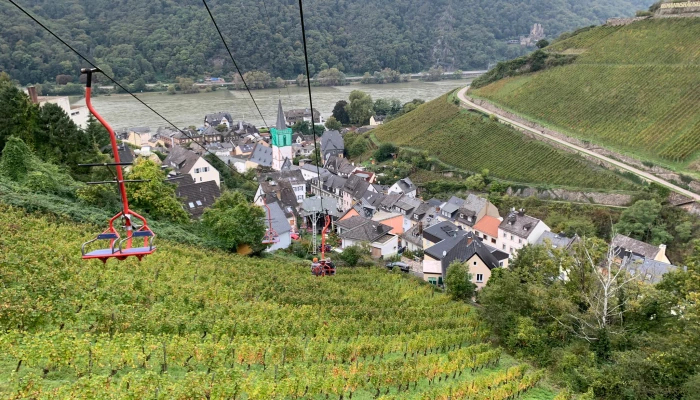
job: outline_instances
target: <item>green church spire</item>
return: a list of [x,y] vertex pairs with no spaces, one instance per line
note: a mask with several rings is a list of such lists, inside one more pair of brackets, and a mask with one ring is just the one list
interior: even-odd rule
[[271,137],[273,146],[281,147],[292,146],[292,129],[287,127],[285,118],[284,113],[282,107],[281,100],[279,100],[278,107],[278,113],[276,127],[271,128]]

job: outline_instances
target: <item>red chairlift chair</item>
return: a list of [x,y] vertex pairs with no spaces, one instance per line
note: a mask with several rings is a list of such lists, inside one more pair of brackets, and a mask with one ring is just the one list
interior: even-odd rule
[[270,209],[266,202],[265,198],[263,196],[263,204],[267,211],[268,221],[268,227],[266,231],[262,240],[262,244],[272,244],[279,243],[280,239],[278,234],[272,226],[272,222],[271,213]]
[[[119,260],[124,260],[129,257],[137,257],[140,261],[145,256],[152,254],[156,249],[153,243],[156,235],[149,227],[145,218],[129,209],[125,182],[144,182],[144,180],[124,180],[122,166],[131,165],[131,163],[122,163],[119,156],[116,135],[111,127],[94,109],[91,102],[91,78],[93,73],[102,72],[96,68],[94,69],[82,69],[81,73],[87,75],[85,100],[88,108],[94,117],[106,128],[110,135],[111,145],[115,162],[111,163],[89,164],[80,164],[87,167],[103,166],[108,168],[114,165],[116,172],[113,181],[95,182],[88,182],[88,184],[117,184],[120,194],[122,206],[122,210],[110,219],[106,230],[81,246],[82,259],[97,259],[105,263],[111,258]],[[97,241],[108,241],[110,246],[89,251],[88,246]],[[126,237],[121,236],[115,226],[115,222],[120,217],[123,222],[122,227]],[[134,240],[144,239],[142,246],[134,247]],[[140,221],[141,225],[134,225],[133,217]]]
[[326,214],[325,219],[325,224],[322,233],[321,256],[320,260],[315,257],[311,265],[311,271],[314,276],[325,276],[329,275],[331,276],[336,274],[336,268],[330,259],[325,257],[326,243],[325,245],[326,236],[331,220],[330,216]]

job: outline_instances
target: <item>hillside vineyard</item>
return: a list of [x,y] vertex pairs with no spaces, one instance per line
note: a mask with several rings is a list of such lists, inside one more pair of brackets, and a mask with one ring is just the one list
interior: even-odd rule
[[325,398],[442,399],[451,398],[505,399],[516,394],[551,397],[547,391],[535,387],[544,374],[517,364],[484,341],[489,333],[467,305],[449,301],[447,297],[402,275],[388,273],[380,269],[345,269],[330,280],[311,277],[308,266],[232,256],[220,252],[161,242],[159,251],[142,262],[82,263],[76,254],[88,228],[57,221],[54,217],[39,217],[2,206],[0,222],[1,245],[13,251],[1,253],[0,276],[4,290],[0,292],[0,325],[7,332],[0,337],[0,374],[5,374],[0,393],[44,399],[139,398],[207,398],[218,399]]

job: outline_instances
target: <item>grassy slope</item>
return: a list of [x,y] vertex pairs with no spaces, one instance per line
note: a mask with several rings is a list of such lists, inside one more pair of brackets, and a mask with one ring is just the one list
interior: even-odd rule
[[611,172],[596,166],[575,155],[557,150],[537,140],[531,140],[515,130],[504,125],[486,120],[480,116],[462,110],[457,106],[448,102],[444,96],[419,107],[414,111],[377,128],[373,132],[380,141],[393,143],[400,146],[425,150],[442,161],[458,168],[473,171],[480,171],[486,167],[494,177],[515,182],[556,185],[578,188],[607,189],[630,189],[634,186],[625,179]]
[[[133,260],[118,263],[82,262],[79,257],[80,243],[89,237],[89,226],[60,223],[54,217],[31,215],[0,204],[0,315],[0,397],[45,398],[233,398],[279,398],[286,385],[309,386],[309,393],[327,391],[344,382],[333,377],[370,366],[386,380],[393,370],[411,375],[412,366],[426,365],[437,370],[451,367],[450,360],[461,352],[452,345],[477,345],[480,357],[495,349],[483,343],[488,334],[469,306],[454,302],[407,277],[375,269],[341,270],[336,278],[312,278],[306,265],[248,258],[161,241],[157,252],[140,263]],[[389,398],[426,398],[472,384],[491,384],[495,391],[509,389],[492,381],[519,364],[504,354],[499,364],[475,371],[465,370],[455,379],[435,381],[430,386],[424,377],[397,395],[397,382],[380,384],[383,393],[389,387]],[[350,383],[357,386],[353,399],[372,399],[374,391],[363,375]],[[524,399],[552,399],[554,391],[542,386],[525,393]],[[432,348],[424,355],[421,345]],[[326,398],[322,394],[305,398]]]
[[574,136],[676,167],[684,168],[700,155],[700,31],[700,18],[684,18],[680,19],[648,20],[621,27],[599,27],[550,46],[547,50],[580,55],[573,64],[519,77],[507,78],[472,92],[477,96],[486,98],[531,118],[564,130]]

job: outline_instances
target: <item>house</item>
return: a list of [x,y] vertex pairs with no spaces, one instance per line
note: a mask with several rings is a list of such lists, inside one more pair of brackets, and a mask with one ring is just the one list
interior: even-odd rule
[[86,105],[71,105],[70,100],[68,96],[39,96],[34,86],[27,87],[27,92],[33,104],[37,104],[41,107],[48,103],[54,104],[60,107],[76,125],[83,129],[87,128],[90,113]]
[[[299,122],[305,121],[310,123],[311,119],[311,112],[309,108],[304,109],[294,109],[284,112],[286,123],[287,126],[291,126]],[[315,107],[313,110],[313,115],[314,123],[321,123],[321,114]]]
[[438,218],[443,221],[455,221],[458,215],[458,211],[465,201],[466,200],[453,196],[448,201],[443,203],[438,207],[440,212],[439,213]]
[[613,239],[611,244],[620,258],[628,257],[634,255],[650,260],[659,261],[665,263],[670,264],[670,261],[666,255],[666,245],[662,244],[657,247],[640,241],[620,234],[617,234]]
[[238,172],[242,174],[247,173],[246,165],[248,160],[245,158],[233,156],[225,156],[217,155],[217,157],[229,167],[234,169]]
[[561,249],[570,250],[574,244],[581,240],[578,235],[574,235],[571,239],[562,233],[556,233],[549,231],[545,231],[535,243],[535,245],[545,245],[550,246],[554,249]]
[[253,169],[260,167],[269,168],[272,166],[273,157],[272,150],[269,146],[264,145],[261,143],[257,143],[254,147],[250,155],[246,164],[246,170]]
[[222,133],[217,130],[216,127],[209,126],[202,130],[201,135],[202,139],[202,143],[214,143],[222,141]]
[[424,280],[436,285],[443,285],[450,264],[454,262],[465,262],[469,267],[469,271],[472,277],[472,282],[480,289],[484,287],[491,275],[493,269],[503,267],[503,261],[508,258],[507,254],[485,244],[471,232],[459,231],[459,232],[442,240],[425,250],[423,264],[423,274]]
[[308,182],[318,177],[320,172],[321,176],[325,175],[330,174],[330,172],[324,168],[311,164],[305,163],[302,165],[300,165],[300,169],[306,181]]
[[234,147],[232,143],[222,142],[216,142],[214,143],[208,144],[204,146],[205,152],[211,153],[217,156],[231,156],[234,152]]
[[392,229],[390,226],[359,216],[355,216],[345,220],[341,220],[336,223],[338,230],[338,234],[342,241],[343,248],[363,243],[368,243],[371,249],[371,255],[375,258],[389,257],[398,253],[398,236],[390,233]]
[[344,158],[333,155],[328,157],[324,163],[324,167],[329,171],[334,174],[347,178],[357,169],[351,162]]
[[370,117],[369,124],[371,126],[376,126],[384,124],[386,117],[385,115],[377,115]]
[[150,128],[146,127],[132,127],[134,128],[129,128],[124,131],[119,135],[120,140],[123,142],[129,143],[138,147],[145,146],[149,145],[149,142],[152,136]]
[[481,220],[485,216],[489,216],[498,219],[500,223],[501,218],[498,209],[490,202],[486,199],[470,193],[459,207],[458,212],[455,217],[455,223],[464,227],[469,231],[473,231],[475,224]]
[[644,283],[653,284],[659,283],[662,279],[664,274],[678,270],[679,267],[662,261],[659,261],[642,257],[635,254],[626,255],[622,261],[623,265],[626,265],[630,275],[638,277],[636,278]]
[[340,158],[344,158],[344,139],[337,130],[330,130],[325,132],[321,138],[321,147],[320,151],[322,160],[326,163],[332,155]]
[[211,127],[215,128],[220,125],[225,125],[230,130],[233,119],[230,113],[226,112],[217,112],[219,113],[208,114],[205,116],[204,123],[205,128]]
[[203,135],[198,131],[190,129],[184,129],[177,132],[172,136],[172,142],[174,146],[186,146],[192,143],[197,143],[201,144],[203,141]]
[[400,235],[404,234],[403,215],[398,213],[383,211],[378,211],[372,215],[371,220],[388,226],[392,228],[391,231],[393,234]]
[[404,194],[410,197],[416,197],[417,193],[417,188],[410,179],[411,178],[405,177],[407,178],[400,179],[389,188],[388,193],[390,194],[395,193]]
[[190,175],[195,182],[201,182],[214,181],[219,188],[220,186],[220,173],[214,167],[201,156],[191,151],[176,145],[164,160],[163,165],[172,168],[176,174],[185,174]]
[[343,192],[342,200],[343,204],[342,205],[343,209],[347,209],[351,208],[356,201],[360,200],[366,191],[370,189],[371,185],[360,177],[355,175],[350,175],[345,182],[342,192]]
[[198,182],[194,182],[191,176],[185,175],[183,179],[178,179],[175,193],[182,203],[185,210],[190,214],[191,218],[197,219],[201,217],[205,209],[211,207],[221,195],[220,189],[214,181]]
[[258,203],[258,199],[264,194],[268,194],[272,192],[276,192],[278,187],[280,187],[279,183],[284,182],[288,182],[292,188],[295,197],[298,203],[302,203],[306,196],[306,181],[300,169],[286,170],[260,173],[257,178],[259,183],[259,188],[255,195],[256,203]]
[[291,244],[291,235],[292,227],[289,222],[285,213],[278,202],[272,202],[267,204],[267,207],[263,207],[266,217],[265,222],[268,229],[270,224],[278,236],[279,242],[271,244],[266,250],[268,253],[280,249],[287,249]]
[[333,198],[337,203],[339,211],[344,212],[349,208],[343,201],[343,195],[344,197],[343,189],[346,183],[347,179],[331,173],[322,175],[321,177],[315,177],[310,181],[311,191],[314,195]]
[[550,230],[548,226],[542,221],[536,218],[526,215],[523,209],[517,210],[513,209],[505,219],[499,224],[498,231],[499,238],[498,241],[499,249],[510,254],[512,258],[516,255],[518,250],[529,244],[535,244],[541,235],[545,232]]
[[498,234],[498,230],[501,220],[488,215],[484,215],[473,227],[473,232],[486,243],[490,244],[492,246],[497,246]]
[[248,156],[252,153],[255,148],[256,145],[252,143],[245,143],[243,144],[239,144],[235,146],[233,151],[234,155],[241,156]]

